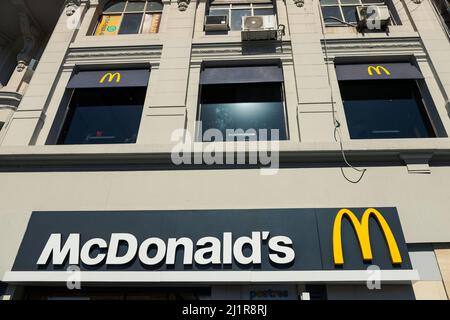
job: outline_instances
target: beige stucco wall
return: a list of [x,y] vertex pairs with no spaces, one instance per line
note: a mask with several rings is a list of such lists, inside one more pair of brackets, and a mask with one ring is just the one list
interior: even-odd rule
[[450,249],[449,245],[437,245],[435,248],[435,252],[441,273],[447,299],[450,299]]

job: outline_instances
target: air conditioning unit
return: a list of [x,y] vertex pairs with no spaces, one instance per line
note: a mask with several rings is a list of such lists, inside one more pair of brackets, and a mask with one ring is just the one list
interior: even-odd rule
[[204,26],[204,30],[207,31],[228,31],[228,16],[212,16],[206,15],[208,16],[205,16]]
[[360,6],[356,7],[356,11],[358,22],[358,27],[365,28],[370,30],[385,29],[389,24],[391,20],[390,13],[388,7],[383,5],[382,6],[374,5],[369,6]]
[[278,29],[275,15],[263,15],[261,16],[248,16],[242,17],[242,27],[241,36],[243,41],[252,40],[276,40],[278,36]]

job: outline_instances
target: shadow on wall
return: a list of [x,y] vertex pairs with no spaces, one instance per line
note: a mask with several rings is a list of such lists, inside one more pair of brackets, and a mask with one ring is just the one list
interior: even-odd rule
[[250,41],[248,42],[242,42],[242,54],[245,55],[266,54],[270,54],[275,53],[280,50],[281,46],[281,42],[279,41]]

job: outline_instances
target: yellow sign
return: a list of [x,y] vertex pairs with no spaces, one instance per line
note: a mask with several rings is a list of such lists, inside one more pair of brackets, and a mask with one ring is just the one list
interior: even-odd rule
[[100,22],[97,27],[95,35],[108,35],[117,35],[118,33],[119,28],[121,20],[121,16],[119,15],[103,15]]
[[121,80],[121,74],[118,72],[113,73],[109,72],[108,72],[100,79],[99,83],[104,83],[107,77],[108,79],[107,81],[111,83],[114,79],[116,79],[116,83],[119,83]]
[[390,75],[390,73],[385,67],[381,66],[369,66],[367,69],[368,74],[372,76],[374,71],[378,74],[376,75],[381,75],[381,71],[383,71],[386,75]]
[[334,263],[337,265],[343,265],[344,263],[342,244],[341,228],[342,220],[344,216],[348,217],[354,228],[361,249],[363,260],[368,261],[372,260],[372,251],[370,242],[369,227],[369,219],[372,215],[377,220],[380,227],[383,232],[390,252],[391,260],[393,264],[398,264],[402,263],[402,259],[396,241],[390,228],[387,222],[383,216],[378,210],[371,208],[366,209],[363,214],[360,222],[353,212],[344,208],[338,212],[335,218],[333,229],[333,245]]

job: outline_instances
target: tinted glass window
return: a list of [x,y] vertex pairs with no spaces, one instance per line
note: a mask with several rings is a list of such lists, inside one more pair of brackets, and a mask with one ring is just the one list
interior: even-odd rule
[[255,7],[254,11],[254,15],[256,16],[261,15],[274,15],[275,13],[273,8],[268,8],[256,9]]
[[143,14],[126,14],[123,16],[122,23],[120,29],[119,34],[134,34],[139,33],[139,31],[142,19]]
[[120,12],[121,12],[124,10],[126,3],[125,1],[111,1],[111,2],[107,4],[104,10],[105,13]]
[[343,101],[349,131],[352,139],[373,139],[434,137],[435,135],[423,104],[419,90],[415,81],[411,80],[389,80],[381,81],[341,81],[339,84]]
[[154,1],[150,1],[152,2],[148,2],[147,7],[147,11],[161,11],[163,10],[163,6],[162,2]]
[[231,24],[230,29],[233,30],[241,30],[242,22],[242,17],[247,16],[251,16],[251,10],[249,9],[245,9],[241,10],[231,10]]
[[356,23],[357,21],[356,7],[352,6],[346,6],[342,8],[342,9],[345,19],[345,21],[349,22]]
[[326,7],[321,7],[324,20],[327,24],[335,24],[333,23],[339,24],[334,18],[341,20],[342,20],[342,15],[340,10],[338,6],[328,6]]
[[[257,84],[237,84],[215,85],[206,85],[202,86],[201,102],[201,109],[202,133],[209,129],[217,129],[223,134],[223,139],[228,140],[245,139],[250,140],[254,139],[263,140],[278,139],[283,140],[287,139],[285,121],[282,88],[281,83],[261,83]],[[244,135],[235,133],[227,132],[227,129],[235,130],[240,129],[244,131],[251,130]],[[270,135],[270,129],[274,129],[278,130],[278,137]],[[261,129],[268,129],[267,134],[259,130]]]
[[145,7],[145,2],[128,2],[126,9],[127,12],[134,11],[143,11]]
[[63,131],[60,138],[59,144],[100,144],[123,143],[135,143],[140,123],[146,88],[109,88],[107,89],[76,89],[71,100],[69,112]]

